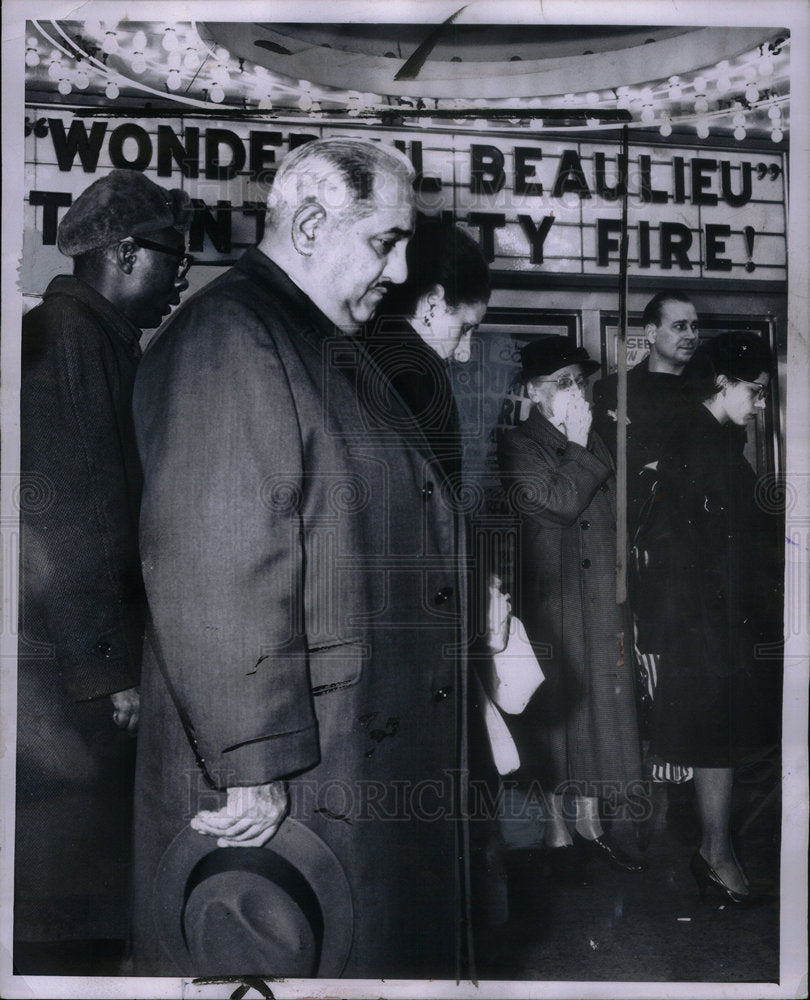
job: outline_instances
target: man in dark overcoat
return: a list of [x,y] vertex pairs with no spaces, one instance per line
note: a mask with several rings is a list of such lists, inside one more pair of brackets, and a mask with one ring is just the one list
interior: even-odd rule
[[98,957],[127,936],[131,803],[145,604],[136,545],[141,480],[131,414],[131,400],[142,329],[158,326],[186,286],[179,273],[185,245],[186,195],[161,188],[139,172],[115,169],[85,190],[66,213],[58,229],[58,249],[73,260],[73,274],[53,278],[41,303],[23,318],[21,384],[21,546],[15,902],[15,963],[20,973],[100,972]]
[[[145,478],[140,550],[151,616],[145,651],[135,817],[136,855],[135,968],[141,974],[178,975],[179,969],[161,943],[159,925],[168,904],[159,871],[169,843],[190,826],[213,846],[273,848],[273,836],[291,817],[315,833],[335,855],[351,887],[351,947],[342,971],[348,977],[456,976],[465,926],[465,676],[459,651],[464,605],[461,526],[439,488],[441,473],[429,445],[354,333],[371,317],[390,284],[405,280],[405,247],[414,222],[411,167],[392,147],[354,139],[310,141],[282,160],[269,197],[264,237],[232,269],[187,301],[145,354],[135,390],[135,419]],[[210,969],[201,953],[190,972],[275,974],[272,965],[242,968],[239,933],[233,935],[233,969]]]

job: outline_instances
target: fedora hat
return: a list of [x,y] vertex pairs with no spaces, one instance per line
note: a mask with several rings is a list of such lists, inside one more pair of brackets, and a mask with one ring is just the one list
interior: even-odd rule
[[188,825],[174,838],[160,861],[153,888],[153,913],[159,939],[183,976],[257,975],[296,978],[336,978],[342,974],[351,948],[353,933],[353,907],[348,879],[337,857],[320,837],[301,823],[288,817],[265,847],[216,847],[216,838],[196,832]]
[[569,365],[579,364],[586,376],[592,374],[600,368],[599,363],[590,359],[586,349],[577,346],[565,336],[544,336],[528,343],[520,350],[521,368],[519,379],[524,383],[535,377],[549,375]]

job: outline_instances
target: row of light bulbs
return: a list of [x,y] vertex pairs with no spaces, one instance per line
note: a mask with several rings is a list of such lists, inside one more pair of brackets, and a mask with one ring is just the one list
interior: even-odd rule
[[[726,109],[710,113],[709,94],[718,99],[734,90],[730,62],[724,59],[712,72],[712,77],[698,76],[690,83],[675,75],[655,88],[647,86],[635,95],[628,86],[619,87],[607,100],[595,90],[583,95],[568,93],[561,97],[562,107],[581,107],[583,98],[588,107],[608,106],[635,112],[643,125],[652,126],[657,122],[663,138],[672,134],[672,121],[694,123],[699,138],[709,137],[710,121],[728,115]],[[177,26],[168,24],[162,28],[161,48],[165,53],[165,87],[176,94],[190,74],[189,86],[199,74],[205,60],[212,63],[202,84],[207,102],[223,104],[228,86],[232,83],[229,52],[225,48],[209,49],[193,29],[182,35]],[[247,74],[259,110],[272,110],[274,90],[298,94],[294,102],[300,111],[320,113],[322,98],[341,101],[349,117],[358,117],[365,111],[392,110],[380,95],[318,91],[307,81],[290,82],[279,79],[262,66],[255,66]],[[775,68],[770,47],[763,45],[755,57],[742,66],[745,100],[750,107],[762,101],[765,88],[772,141],[780,142],[784,137],[780,104],[788,100],[766,92]],[[49,56],[48,73],[61,95],[68,96],[74,88],[85,91],[90,83],[87,61],[79,58],[75,69],[64,61],[63,54],[72,55],[57,48]],[[84,34],[99,43],[102,54],[123,57],[116,25],[88,21],[83,24]],[[130,69],[138,77],[150,67],[147,60],[148,38],[140,28],[132,35]],[[746,136],[747,119],[741,101],[734,101],[732,122],[736,139],[741,142]],[[119,96],[121,80],[103,64],[97,66],[106,75],[105,96],[112,101]],[[37,38],[28,37],[25,64],[32,69],[41,63]],[[683,104],[685,92],[691,109],[673,119],[670,110],[660,107],[667,99],[674,104]],[[494,102],[481,99],[472,103],[493,110]],[[426,119],[417,119],[417,124],[429,123],[430,111],[426,110]],[[530,107],[550,102],[537,100],[528,101]],[[587,119],[587,124],[598,128],[598,119]],[[469,108],[462,102],[450,102],[451,106]],[[240,59],[241,80],[245,78],[244,64]],[[507,106],[514,106],[515,100],[503,102]],[[470,124],[466,117],[458,123]]]

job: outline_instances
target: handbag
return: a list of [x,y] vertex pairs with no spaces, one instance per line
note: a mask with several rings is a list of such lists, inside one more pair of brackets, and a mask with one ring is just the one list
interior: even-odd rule
[[525,709],[529,701],[545,678],[521,620],[513,615],[510,620],[507,644],[503,650],[492,654],[490,671],[487,686],[489,695],[494,703],[505,712],[512,715],[519,714]]

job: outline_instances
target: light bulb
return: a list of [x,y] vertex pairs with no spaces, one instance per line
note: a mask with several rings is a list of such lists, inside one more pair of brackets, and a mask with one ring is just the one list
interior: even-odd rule
[[596,92],[592,91],[587,93],[586,99],[589,104],[597,104],[600,100],[600,95]]
[[109,100],[113,100],[117,99],[120,93],[119,87],[117,85],[114,81],[109,81],[106,87],[105,92],[106,96]]
[[648,105],[643,108],[641,115],[641,121],[645,124],[652,124],[655,119],[655,115],[653,107]]
[[147,46],[147,39],[145,33],[140,30],[134,34],[132,42],[133,50],[136,52],[144,52]]
[[753,84],[749,84],[745,91],[745,97],[747,101],[751,104],[755,103],[759,98],[759,92],[757,87]]
[[744,69],[744,77],[747,82],[752,82],[756,79],[757,73],[756,67],[752,64],[747,64]]
[[768,111],[768,116],[772,121],[777,122],[781,117],[781,111],[780,107],[776,105],[772,105]]
[[705,78],[701,77],[695,78],[694,84],[695,94],[705,94],[707,90],[707,84]]
[[642,89],[640,96],[643,104],[651,104],[653,100],[653,96],[652,89],[648,87]]
[[308,92],[301,93],[301,95],[296,105],[303,111],[308,111],[312,109],[313,103],[311,96]]
[[783,141],[783,134],[782,130],[778,128],[774,128],[770,134],[771,140],[776,143]]
[[227,63],[230,57],[230,53],[227,49],[223,47],[216,48],[215,54],[218,62],[223,63]]
[[724,94],[730,91],[732,86],[730,78],[727,76],[720,76],[717,81],[716,87],[719,94]]
[[758,68],[760,76],[765,77],[771,76],[775,70],[771,56],[767,54],[760,60]]
[[670,87],[668,93],[669,98],[674,102],[679,102],[682,98],[682,90],[680,86],[676,84],[671,86]]
[[108,55],[116,54],[119,49],[117,37],[116,33],[113,31],[107,31],[102,46],[102,52]]
[[258,108],[261,110],[272,110],[273,106],[271,98],[268,94],[261,98],[258,103]]
[[696,130],[698,137],[704,139],[708,137],[709,133],[709,127],[707,122],[703,121],[699,121],[697,124]]
[[181,76],[178,70],[174,69],[168,71],[166,84],[169,91],[174,91],[178,90],[181,84]]
[[63,71],[61,63],[61,53],[53,53],[49,63],[48,74],[49,78],[57,82]]
[[25,62],[27,66],[32,68],[38,66],[40,62],[40,58],[36,49],[37,48],[30,47],[26,51]]
[[225,97],[225,93],[221,84],[214,82],[210,88],[209,95],[210,100],[215,103],[222,103]]
[[74,79],[74,83],[77,89],[84,90],[89,86],[90,79],[87,73],[83,70],[78,70]]
[[358,117],[360,114],[360,104],[358,96],[349,96],[347,103],[347,114],[351,117]]
[[736,112],[732,118],[732,122],[735,127],[744,127],[746,122],[745,114],[741,112]]
[[737,127],[734,131],[734,137],[739,141],[743,141],[746,137],[746,129],[743,127]]
[[175,29],[169,25],[164,31],[162,42],[162,46],[165,51],[171,52],[177,49],[178,45],[178,41]]
[[186,51],[183,61],[185,68],[192,71],[197,69],[200,64],[200,58],[198,52],[190,46]]
[[63,77],[59,80],[58,87],[58,91],[61,95],[66,96],[71,93],[72,87],[70,81]]
[[139,75],[145,72],[147,68],[146,58],[142,52],[136,52],[131,63],[131,68],[134,73]]
[[172,70],[179,70],[182,63],[182,57],[180,51],[176,49],[168,53],[167,62],[168,68]]
[[662,137],[669,137],[672,133],[672,124],[668,121],[663,121],[659,128],[659,132]]
[[708,111],[709,105],[708,101],[705,96],[700,96],[696,98],[694,103],[695,111],[699,113],[705,113]]

